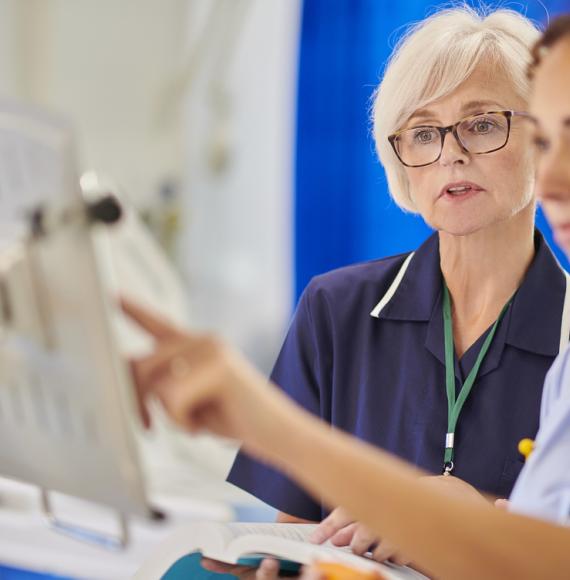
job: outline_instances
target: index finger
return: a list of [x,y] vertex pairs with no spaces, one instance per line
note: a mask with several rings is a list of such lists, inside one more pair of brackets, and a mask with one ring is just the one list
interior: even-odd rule
[[159,340],[178,338],[185,336],[184,332],[176,326],[158,315],[153,313],[147,309],[136,304],[122,295],[119,300],[122,311],[132,320],[136,323],[143,329]]

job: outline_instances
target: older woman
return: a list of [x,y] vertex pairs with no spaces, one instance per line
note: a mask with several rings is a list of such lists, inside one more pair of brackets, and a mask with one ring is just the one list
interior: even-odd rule
[[[570,387],[569,348],[559,356],[547,378],[542,405],[540,429],[534,451],[514,490],[509,512],[449,494],[428,479],[419,480],[417,470],[390,455],[329,428],[289,400],[234,353],[216,341],[183,333],[128,303],[124,309],[159,340],[156,354],[133,364],[141,393],[153,392],[159,396],[172,416],[188,430],[210,429],[220,434],[241,438],[247,451],[287,472],[313,494],[323,498],[329,505],[342,505],[377,534],[395,541],[437,578],[485,579],[568,578],[570,567]],[[538,190],[558,239],[569,254],[570,185],[570,15],[554,23],[536,49],[536,88],[531,109],[534,115],[534,142],[539,153]],[[183,376],[171,373],[172,361],[182,362],[192,371]]]
[[[419,213],[437,232],[414,252],[340,269],[315,278],[304,292],[271,379],[304,408],[334,426],[386,450],[434,474],[451,473],[483,491],[507,497],[523,464],[516,447],[521,438],[535,436],[544,375],[570,334],[567,318],[563,316],[568,300],[566,276],[535,227],[535,167],[532,153],[525,145],[525,115],[529,92],[526,70],[538,32],[529,21],[517,13],[500,10],[484,16],[469,8],[441,11],[413,28],[397,47],[376,94],[374,106],[374,136],[392,196],[403,209]],[[319,520],[326,514],[319,503],[281,473],[239,453],[228,479],[280,510],[279,521]]]

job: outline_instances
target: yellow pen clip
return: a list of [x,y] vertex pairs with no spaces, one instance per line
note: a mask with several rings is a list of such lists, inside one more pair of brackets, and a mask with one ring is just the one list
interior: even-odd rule
[[525,461],[529,458],[532,453],[534,449],[535,444],[533,439],[528,438],[524,438],[519,442],[518,446],[518,450],[520,454],[524,456]]
[[318,562],[313,565],[315,570],[321,573],[323,580],[385,580],[385,577],[375,571],[365,571],[352,568],[342,564],[329,562]]

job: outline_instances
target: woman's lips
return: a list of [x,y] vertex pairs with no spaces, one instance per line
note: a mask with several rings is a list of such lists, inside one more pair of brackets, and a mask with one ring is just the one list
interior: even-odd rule
[[483,188],[472,182],[463,181],[459,182],[447,183],[442,189],[439,197],[451,201],[462,201],[470,198],[484,190]]

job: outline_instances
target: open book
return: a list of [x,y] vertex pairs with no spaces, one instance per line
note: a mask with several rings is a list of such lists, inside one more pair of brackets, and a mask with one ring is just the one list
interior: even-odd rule
[[277,524],[219,523],[195,523],[182,527],[171,536],[155,551],[135,575],[134,580],[156,580],[162,577],[178,559],[192,553],[199,552],[210,558],[231,564],[246,563],[258,557],[271,556],[285,561],[303,564],[309,564],[316,561],[337,562],[365,571],[377,571],[383,580],[413,580],[426,578],[422,574],[410,568],[376,562],[368,558],[355,555],[347,548],[339,548],[329,544],[315,545],[308,542],[308,537],[316,526],[308,524]]

